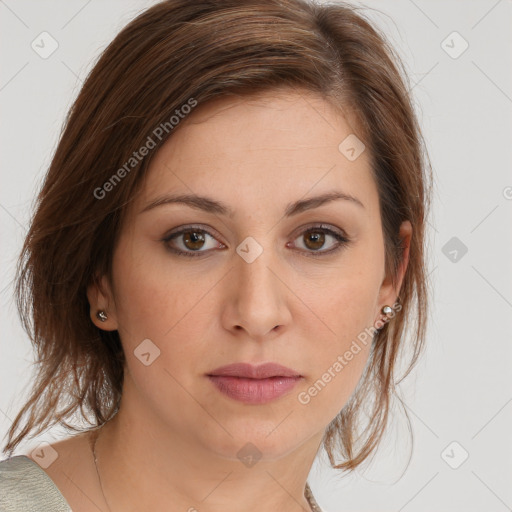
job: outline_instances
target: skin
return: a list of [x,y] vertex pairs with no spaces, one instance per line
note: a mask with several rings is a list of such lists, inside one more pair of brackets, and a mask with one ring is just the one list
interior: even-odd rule
[[[127,358],[122,403],[118,414],[101,429],[96,448],[101,482],[111,511],[169,510],[216,512],[247,511],[297,511],[310,509],[303,495],[306,481],[326,428],[344,406],[357,385],[369,355],[370,341],[307,405],[298,400],[299,393],[307,390],[346,352],[357,335],[382,318],[381,307],[394,304],[407,266],[411,224],[405,221],[400,230],[406,249],[395,289],[384,270],[384,245],[377,188],[371,174],[368,150],[351,162],[338,149],[339,143],[356,130],[355,120],[338,114],[324,99],[308,91],[282,90],[239,99],[225,98],[197,107],[156,154],[141,192],[133,203],[113,257],[113,279],[88,289],[92,321],[101,329],[119,331]],[[303,378],[290,393],[266,405],[246,405],[221,394],[205,375],[221,365],[242,361],[257,363],[272,361],[299,371]],[[48,470],[74,510],[108,510],[99,486],[85,434],[53,445],[62,455],[60,469],[73,475],[87,492],[87,501],[56,468]],[[164,204],[141,213],[145,206],[162,195],[174,193],[206,195],[231,207],[232,217],[206,212],[181,204]],[[357,197],[365,207],[346,200],[335,200],[286,219],[284,212],[287,204],[335,190]],[[167,244],[161,239],[172,230],[191,223],[209,232],[203,246],[185,241],[184,235]],[[327,233],[323,243],[307,241],[319,223],[341,231],[351,240],[338,251],[326,254],[338,241]],[[161,354],[147,367],[133,354],[143,339],[151,339]],[[251,264],[238,255],[235,248],[250,235],[264,250]],[[258,448],[262,458],[252,467],[246,467],[235,454],[249,441]],[[197,246],[203,255],[196,258],[171,254],[169,245],[190,252]],[[107,312],[108,320],[101,323],[94,315],[99,308]],[[73,458],[82,457],[81,471],[72,465]]]

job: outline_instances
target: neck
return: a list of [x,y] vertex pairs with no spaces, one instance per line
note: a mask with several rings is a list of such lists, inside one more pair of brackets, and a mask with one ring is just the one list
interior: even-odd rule
[[307,491],[307,477],[319,447],[323,433],[319,433],[304,443],[297,449],[278,458],[268,457],[256,448],[246,444],[244,453],[229,458],[184,436],[166,429],[149,431],[148,424],[154,425],[159,422],[143,422],[128,409],[121,406],[118,414],[95,434],[93,449],[99,481],[107,510],[114,512],[121,510],[167,510],[172,503],[172,510],[182,510],[190,512],[224,512],[239,511],[242,503],[245,511],[252,512],[263,510],[281,512],[315,511],[315,500]]

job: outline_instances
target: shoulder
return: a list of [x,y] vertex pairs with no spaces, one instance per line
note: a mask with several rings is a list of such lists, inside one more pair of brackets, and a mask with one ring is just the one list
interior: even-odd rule
[[0,512],[16,512],[36,510],[40,512],[70,512],[70,507],[52,480],[42,468],[27,455],[19,455],[0,461]]

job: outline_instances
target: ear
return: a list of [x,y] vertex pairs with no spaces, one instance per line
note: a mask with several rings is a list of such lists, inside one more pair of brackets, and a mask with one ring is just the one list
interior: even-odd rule
[[[118,330],[118,325],[114,297],[112,292],[112,288],[106,277],[107,276],[95,277],[91,283],[87,288],[87,296],[90,307],[90,317],[93,323],[99,328],[108,331]],[[107,316],[106,321],[102,321],[96,316],[99,311],[104,311]]]
[[412,226],[410,221],[403,221],[400,227],[399,236],[402,241],[401,245],[403,246],[402,260],[398,270],[398,273],[396,281],[396,289],[391,282],[391,276],[385,276],[380,288],[379,295],[377,317],[382,319],[382,314],[381,310],[383,306],[388,305],[392,307],[396,302],[409,261],[409,253],[412,234]]

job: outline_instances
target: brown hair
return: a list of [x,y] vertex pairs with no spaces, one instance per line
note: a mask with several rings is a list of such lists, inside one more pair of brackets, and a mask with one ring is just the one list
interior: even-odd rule
[[[16,298],[21,319],[37,353],[38,376],[31,395],[10,428],[5,451],[11,452],[35,428],[37,434],[58,423],[74,431],[80,430],[66,421],[77,409],[94,427],[103,424],[117,412],[122,392],[124,355],[118,332],[98,329],[90,320],[86,287],[102,275],[111,276],[112,256],[127,207],[141,187],[142,180],[157,149],[174,133],[170,118],[186,111],[182,105],[203,104],[212,99],[232,94],[243,95],[283,87],[300,88],[318,93],[341,111],[349,108],[356,114],[362,140],[371,154],[373,175],[378,188],[385,245],[386,271],[394,280],[404,252],[398,234],[401,221],[410,220],[413,229],[408,266],[400,292],[402,311],[373,335],[371,355],[356,391],[325,432],[324,445],[334,468],[353,470],[373,452],[385,431],[392,395],[396,394],[395,366],[403,347],[406,323],[414,326],[407,345],[411,350],[404,378],[415,365],[424,343],[426,326],[428,285],[425,269],[425,225],[430,196],[431,168],[406,84],[404,66],[382,34],[354,7],[341,3],[318,5],[302,0],[168,0],[152,6],[127,25],[107,47],[88,76],[67,117],[61,137],[38,198],[35,212],[19,259],[16,278]],[[133,166],[132,157],[137,150],[147,144],[150,136],[157,146]],[[367,427],[358,439],[353,439],[363,406],[369,408]],[[335,447],[346,460],[335,466]],[[156,127],[165,127],[160,138],[155,136]],[[93,422],[86,418],[92,412]]]

